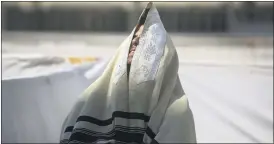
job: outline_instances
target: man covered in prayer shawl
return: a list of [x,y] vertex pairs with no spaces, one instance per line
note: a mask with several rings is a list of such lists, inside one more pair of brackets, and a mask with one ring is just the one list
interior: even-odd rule
[[111,60],[102,74],[94,83],[90,85],[77,102],[65,120],[62,127],[61,138],[61,143],[156,143],[196,143],[196,137],[193,116],[189,106],[187,98],[184,93],[177,73],[179,66],[177,52],[161,21],[158,13],[154,5],[150,2],[141,15],[137,25],[129,36],[120,46],[115,55]]

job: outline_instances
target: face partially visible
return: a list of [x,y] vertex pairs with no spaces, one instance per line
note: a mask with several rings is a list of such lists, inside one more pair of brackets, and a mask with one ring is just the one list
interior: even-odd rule
[[129,64],[131,64],[134,54],[139,43],[139,40],[143,30],[144,26],[145,25],[140,25],[142,26],[137,26],[136,28],[137,30],[134,35],[131,43],[129,52],[127,62]]

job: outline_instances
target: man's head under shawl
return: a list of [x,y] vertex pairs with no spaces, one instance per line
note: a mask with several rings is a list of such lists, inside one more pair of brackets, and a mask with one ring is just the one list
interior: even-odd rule
[[127,62],[128,62],[129,67],[132,61],[133,57],[133,56],[137,46],[138,46],[140,37],[143,31],[146,18],[149,11],[151,7],[151,2],[145,9],[141,15],[139,20],[136,26],[133,36],[132,41],[130,47],[130,49]]
[[[193,117],[183,90],[177,73],[179,66],[177,52],[160,19],[160,17],[154,5],[150,2],[141,15],[137,25],[132,32],[122,43],[101,76],[85,90],[67,117],[62,127],[61,138],[61,143],[73,143],[77,142],[84,143],[191,143],[196,142],[194,123]],[[138,43],[134,43],[134,37],[140,28],[142,29],[138,39]],[[134,51],[132,55],[130,53]]]

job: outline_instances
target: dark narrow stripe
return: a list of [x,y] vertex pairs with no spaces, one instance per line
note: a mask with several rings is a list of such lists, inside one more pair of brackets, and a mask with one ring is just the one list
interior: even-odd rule
[[137,143],[141,143],[143,139],[143,134],[135,133],[130,133],[119,131],[115,131],[115,135],[111,136],[94,136],[87,134],[79,132],[76,132],[71,135],[70,140],[71,141],[75,140],[80,141],[86,143],[91,143],[97,141],[98,139],[109,140],[115,140],[128,143],[134,142]]
[[65,129],[65,133],[68,132],[72,132],[74,129],[74,131],[87,132],[91,134],[96,134],[94,135],[98,134],[105,135],[109,135],[115,132],[116,130],[129,132],[130,133],[145,133],[146,128],[145,130],[145,128],[135,127],[129,127],[117,125],[116,126],[115,124],[114,129],[111,130],[111,131],[104,133],[96,131],[93,131],[89,129],[83,128],[76,128],[75,130],[73,126],[70,126]]
[[74,132],[79,132],[86,133],[90,135],[102,135],[106,136],[113,135],[116,131],[120,131],[130,133],[134,133],[132,134],[136,133],[143,134],[145,133],[145,130],[137,130],[133,131],[129,129],[117,129],[115,128],[110,131],[106,133],[98,132],[83,128],[77,128],[72,131]]
[[101,120],[88,116],[79,116],[76,122],[85,121],[85,122],[89,122],[95,124],[99,126],[106,126],[112,124],[112,122],[114,119],[115,118],[111,118],[106,120]]
[[155,134],[151,129],[152,128],[148,127],[147,126],[146,133],[151,139],[154,139],[156,135]]
[[140,130],[145,131],[146,129],[147,128],[137,127],[131,127],[119,125],[115,125],[114,128],[119,128],[129,130]]
[[151,144],[160,144],[154,139],[152,139]]
[[112,117],[118,117],[128,119],[136,119],[145,120],[143,121],[148,122],[150,118],[144,114],[142,113],[133,113],[125,112],[117,111],[113,113]]
[[68,132],[72,132],[72,131],[74,127],[75,126],[69,126],[65,129],[65,133]]
[[143,121],[148,122],[150,118],[144,114],[142,113],[133,113],[117,111],[112,113],[112,117],[106,120],[99,120],[99,119],[88,116],[82,116],[78,117],[77,122],[82,121],[88,122],[101,126],[106,126],[112,124],[113,121],[116,117],[128,119],[134,119],[145,120]]

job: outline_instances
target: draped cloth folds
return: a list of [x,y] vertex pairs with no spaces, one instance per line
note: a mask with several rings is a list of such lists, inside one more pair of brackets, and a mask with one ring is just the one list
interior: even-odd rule
[[[140,37],[140,41],[137,47],[131,64],[130,71],[127,71],[127,58],[131,41],[135,31],[135,27],[132,32],[122,43],[101,76],[85,90],[65,120],[62,129],[60,143],[196,143],[196,139],[194,121],[191,110],[179,79],[178,72],[179,65],[177,52],[173,44],[162,23],[156,7],[150,2],[146,8],[149,9],[145,22],[143,31]],[[142,19],[143,12],[140,17]]]

